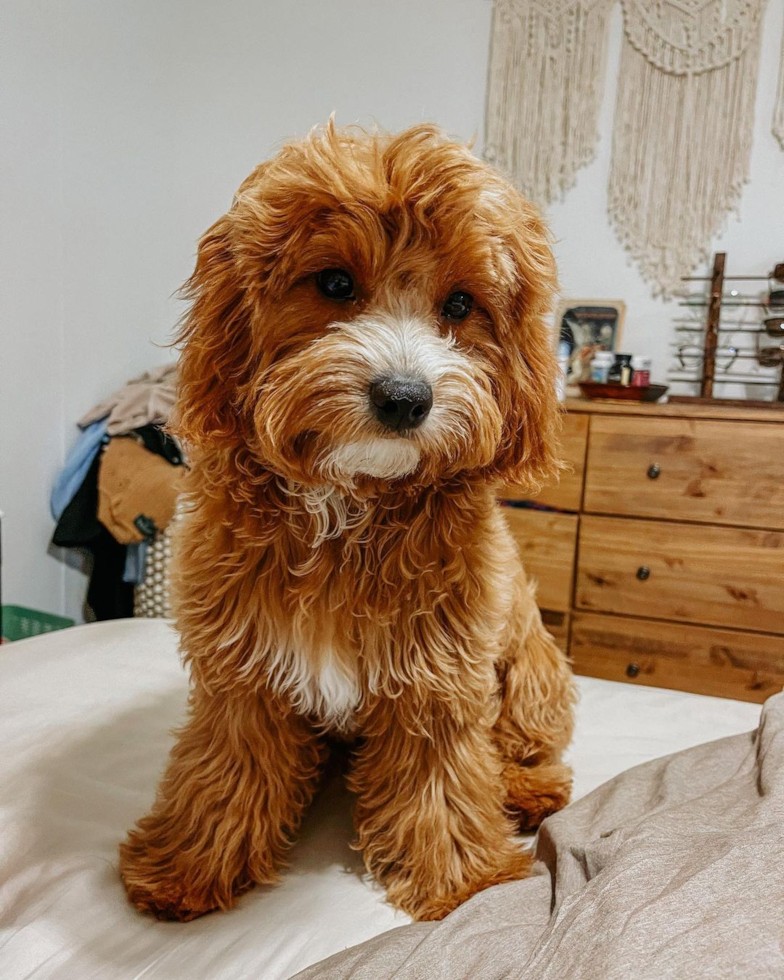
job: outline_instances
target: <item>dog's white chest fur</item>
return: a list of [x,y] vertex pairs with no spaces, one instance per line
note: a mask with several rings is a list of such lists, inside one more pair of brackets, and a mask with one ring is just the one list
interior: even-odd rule
[[361,692],[356,662],[347,662],[339,658],[331,651],[306,651],[300,647],[287,651],[278,661],[274,673],[278,688],[286,695],[298,713],[312,717],[327,730],[347,731],[351,729],[355,712],[360,700]]

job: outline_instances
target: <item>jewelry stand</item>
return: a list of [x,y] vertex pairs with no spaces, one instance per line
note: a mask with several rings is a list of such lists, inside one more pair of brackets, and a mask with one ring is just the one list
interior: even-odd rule
[[[784,410],[784,351],[778,361],[781,366],[781,374],[776,401],[756,399],[730,398],[714,398],[713,393],[716,370],[716,355],[718,342],[721,308],[724,304],[723,289],[725,281],[768,281],[781,271],[783,265],[778,265],[769,276],[725,276],[726,253],[715,253],[712,275],[705,277],[682,277],[683,282],[710,282],[710,292],[707,303],[708,308],[704,344],[703,369],[699,396],[675,395],[667,399],[671,403],[683,403],[740,406]],[[750,303],[743,305],[769,307],[764,303]]]

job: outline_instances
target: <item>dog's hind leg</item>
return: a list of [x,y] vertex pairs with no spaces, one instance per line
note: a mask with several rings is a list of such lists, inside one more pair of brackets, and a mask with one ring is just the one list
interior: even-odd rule
[[569,663],[541,622],[541,618],[526,587],[521,585],[521,599],[516,605],[508,649],[498,665],[501,682],[501,709],[494,728],[494,737],[504,762],[503,777],[507,792],[506,805],[522,830],[536,827],[545,817],[567,805],[571,791],[571,770],[560,759],[572,736],[575,687]]
[[501,776],[507,789],[506,806],[521,831],[535,829],[545,818],[561,809],[569,802],[572,784],[571,769],[563,763],[535,763],[524,765],[513,762],[505,765]]
[[254,884],[274,882],[293,833],[314,792],[325,750],[303,719],[265,691],[210,695],[198,685],[191,698],[191,717],[178,736],[152,812],[141,820],[120,848],[120,871],[131,903],[163,919],[189,920],[213,909],[230,907],[236,897]]

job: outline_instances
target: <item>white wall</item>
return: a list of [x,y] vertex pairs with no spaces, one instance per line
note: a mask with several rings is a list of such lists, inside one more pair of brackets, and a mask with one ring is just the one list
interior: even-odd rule
[[62,228],[61,136],[58,116],[51,105],[62,76],[56,11],[46,10],[39,4],[17,5],[4,7],[0,38],[0,508],[3,512],[3,602],[23,602],[54,612],[62,608],[64,575],[61,562],[46,554],[52,526],[48,511],[48,492],[63,452],[62,251],[60,236]]
[[[76,433],[75,418],[127,378],[172,355],[152,344],[166,342],[182,309],[172,294],[190,272],[197,236],[227,207],[241,178],[285,138],[303,133],[335,111],[339,122],[374,121],[392,130],[430,118],[462,137],[481,136],[491,0],[61,0],[5,0],[0,38],[1,162],[0,282],[0,507],[4,512],[3,600],[78,615],[85,580],[46,549],[52,530],[47,504],[50,483]],[[652,298],[606,224],[605,195],[621,21],[617,9],[613,21],[599,156],[564,202],[551,209],[565,295],[621,297],[627,301],[626,342],[636,350],[649,350],[663,370],[670,310]],[[721,244],[749,271],[767,271],[775,256],[784,261],[784,157],[769,132],[784,0],[771,0],[766,17],[751,185],[743,198],[742,224],[731,222]]]

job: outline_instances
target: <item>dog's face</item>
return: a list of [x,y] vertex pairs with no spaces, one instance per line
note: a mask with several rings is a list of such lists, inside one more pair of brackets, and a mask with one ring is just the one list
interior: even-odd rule
[[305,486],[330,485],[357,491],[430,484],[469,471],[491,479],[537,480],[552,466],[550,443],[555,414],[555,362],[543,320],[555,286],[554,265],[544,226],[532,207],[494,172],[431,126],[421,126],[394,137],[359,135],[328,127],[260,166],[242,185],[232,208],[202,239],[196,270],[188,286],[195,302],[184,328],[179,429],[197,452],[219,452],[243,444],[264,466],[285,479]]

